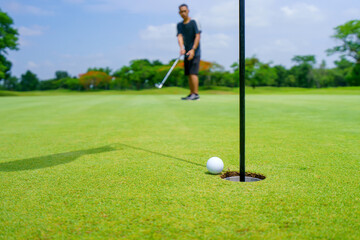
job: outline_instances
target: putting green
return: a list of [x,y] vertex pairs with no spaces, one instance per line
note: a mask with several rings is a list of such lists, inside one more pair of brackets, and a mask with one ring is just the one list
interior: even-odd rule
[[206,159],[217,156],[224,160],[225,169],[239,170],[238,95],[202,95],[200,101],[191,102],[179,101],[180,95],[102,95],[78,94],[60,96],[0,97],[0,238],[11,239],[71,239],[75,238],[94,239],[239,239],[290,239],[357,239],[360,234],[360,147],[360,95],[260,94],[247,96],[246,148],[247,170],[263,174],[267,177],[264,181],[252,183],[236,183],[223,180],[218,176],[207,174]]

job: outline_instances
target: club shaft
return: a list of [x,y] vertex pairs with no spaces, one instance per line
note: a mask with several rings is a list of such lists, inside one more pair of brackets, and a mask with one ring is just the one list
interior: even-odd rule
[[172,71],[175,67],[179,60],[181,56],[180,57],[176,59],[176,60],[166,75],[161,83],[161,87],[163,85],[171,73]]

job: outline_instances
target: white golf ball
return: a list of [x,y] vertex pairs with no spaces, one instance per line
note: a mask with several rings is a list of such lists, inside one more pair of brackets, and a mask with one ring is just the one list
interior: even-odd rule
[[211,157],[207,162],[206,166],[209,172],[213,174],[218,174],[222,172],[224,165],[223,161],[220,158],[216,157]]

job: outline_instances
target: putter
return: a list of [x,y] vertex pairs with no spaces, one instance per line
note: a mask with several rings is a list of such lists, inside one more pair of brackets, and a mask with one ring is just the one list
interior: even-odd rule
[[182,55],[180,55],[176,60],[168,72],[164,78],[161,83],[156,83],[155,86],[160,89],[166,81],[169,76],[176,65],[180,59]]

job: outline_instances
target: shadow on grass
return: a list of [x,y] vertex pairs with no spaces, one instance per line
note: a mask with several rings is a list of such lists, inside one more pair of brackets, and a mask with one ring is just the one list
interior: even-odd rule
[[12,161],[10,162],[0,163],[0,171],[7,172],[30,170],[40,169],[50,167],[68,163],[73,161],[82,156],[87,155],[101,153],[106,152],[115,151],[116,149],[109,146],[105,146],[97,148],[68,152],[55,154],[37,157],[18,160]]
[[206,167],[206,166],[196,163],[190,161],[185,159],[180,158],[165,154],[157,152],[152,151],[147,149],[136,147],[121,143],[117,143],[117,145],[125,147],[130,148],[137,150],[144,151],[153,154],[165,157],[172,159],[173,159],[187,163],[195,165],[202,167]]

